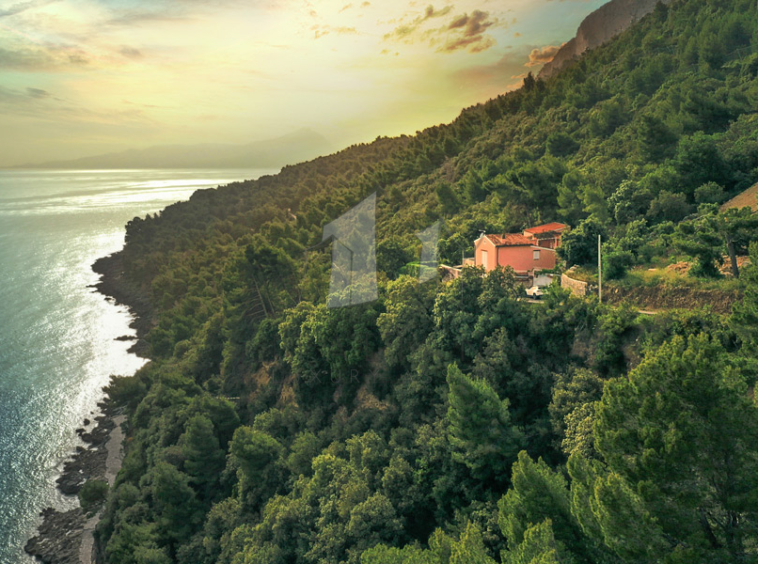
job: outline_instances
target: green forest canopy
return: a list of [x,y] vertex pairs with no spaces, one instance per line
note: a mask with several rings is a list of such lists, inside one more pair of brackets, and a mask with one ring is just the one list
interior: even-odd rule
[[[739,211],[720,213],[717,205],[758,181],[758,7],[751,1],[688,0],[661,6],[616,39],[544,82],[528,77],[521,89],[464,111],[453,123],[395,139],[381,138],[261,179],[198,192],[189,201],[128,224],[126,248],[117,257],[131,290],[149,297],[151,361],[132,378],[114,379],[108,393],[130,410],[127,453],[97,532],[110,564],[397,563],[485,563],[758,562],[758,410],[753,399],[758,348],[758,266],[748,266],[742,275],[746,295],[730,317],[700,309],[640,318],[631,307],[610,308],[551,289],[542,308],[525,304],[512,272],[467,269],[451,284],[425,283],[403,274],[405,264],[419,260],[416,233],[443,218],[448,228],[440,243],[441,260],[454,264],[481,231],[510,232],[541,221],[563,220],[574,227],[561,253],[568,264],[594,260],[587,242],[602,233],[612,274],[679,252],[697,261],[696,275],[712,277],[729,246],[758,262],[752,215]],[[330,248],[306,250],[320,242],[323,226],[375,191],[377,196],[379,299],[359,306],[327,309]]]

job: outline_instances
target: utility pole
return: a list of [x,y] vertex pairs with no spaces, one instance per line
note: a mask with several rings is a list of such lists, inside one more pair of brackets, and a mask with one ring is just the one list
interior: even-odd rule
[[601,235],[598,235],[598,290],[599,302],[602,303],[602,267],[601,244]]

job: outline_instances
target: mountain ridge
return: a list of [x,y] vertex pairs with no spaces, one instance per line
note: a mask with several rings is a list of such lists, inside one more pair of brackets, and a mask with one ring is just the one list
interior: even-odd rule
[[68,160],[59,160],[25,164],[11,167],[15,169],[49,169],[53,168],[72,169],[90,168],[99,169],[138,168],[266,168],[278,167],[305,161],[330,152],[334,149],[333,145],[322,135],[309,128],[303,128],[276,138],[256,141],[244,144],[206,143],[186,145],[180,144],[158,145],[142,149],[134,149]]

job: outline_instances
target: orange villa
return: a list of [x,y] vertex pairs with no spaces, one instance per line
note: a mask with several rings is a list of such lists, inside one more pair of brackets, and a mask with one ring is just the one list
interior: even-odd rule
[[483,234],[475,242],[475,250],[474,265],[483,266],[487,272],[501,266],[511,266],[516,272],[517,277],[531,284],[548,284],[548,278],[538,275],[540,271],[553,269],[556,264],[556,256],[555,249],[560,245],[562,232],[569,226],[559,223],[550,223],[528,228],[521,233],[511,234]]

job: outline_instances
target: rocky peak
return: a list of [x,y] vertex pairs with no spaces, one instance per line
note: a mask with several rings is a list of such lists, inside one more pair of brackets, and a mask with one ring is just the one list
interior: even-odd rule
[[562,46],[552,61],[544,65],[538,76],[544,79],[550,77],[586,51],[598,47],[621,33],[643,17],[653,11],[658,1],[667,4],[672,0],[612,0],[585,18],[579,26],[576,36]]

